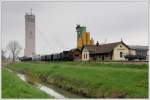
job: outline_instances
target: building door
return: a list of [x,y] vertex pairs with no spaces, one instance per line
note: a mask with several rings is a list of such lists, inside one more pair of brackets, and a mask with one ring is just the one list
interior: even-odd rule
[[104,55],[102,55],[102,60],[104,60]]

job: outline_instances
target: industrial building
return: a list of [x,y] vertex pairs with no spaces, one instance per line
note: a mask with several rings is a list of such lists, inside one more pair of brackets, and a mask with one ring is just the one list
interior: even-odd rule
[[132,45],[128,46],[130,47],[130,50],[129,55],[133,55],[131,56],[135,58],[136,56],[140,57],[144,57],[144,60],[145,58],[148,62],[149,53],[148,55],[148,46]]
[[26,13],[25,16],[25,45],[24,56],[29,57],[34,56],[36,54],[35,51],[35,42],[36,44],[35,37],[35,15],[32,14],[32,9],[30,13]]
[[133,55],[137,55],[146,56],[148,55],[148,46],[143,46],[135,45],[131,45],[133,46],[129,46],[131,51],[129,52]]
[[77,48],[81,49],[83,46],[88,45],[94,45],[94,41],[93,38],[90,38],[90,32],[88,32],[86,31],[86,27],[78,25],[77,25],[76,29],[77,33]]

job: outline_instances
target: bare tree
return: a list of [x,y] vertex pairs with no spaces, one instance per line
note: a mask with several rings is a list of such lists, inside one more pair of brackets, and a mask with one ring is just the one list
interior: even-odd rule
[[15,60],[17,56],[18,57],[19,52],[20,54],[21,48],[21,47],[17,41],[13,41],[9,42],[9,43],[7,47],[10,52],[11,55],[14,63]]
[[2,61],[6,60],[6,51],[7,50],[3,49],[1,51],[1,57]]

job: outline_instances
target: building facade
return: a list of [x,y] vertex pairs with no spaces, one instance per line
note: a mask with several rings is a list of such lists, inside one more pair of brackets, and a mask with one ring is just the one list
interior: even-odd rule
[[125,44],[122,42],[121,42],[117,44],[116,47],[113,48],[112,56],[112,60],[126,60],[125,57],[125,56],[129,54],[129,52],[130,48]]
[[34,55],[35,55],[35,15],[32,14],[32,11],[31,14],[26,13],[25,16],[25,45],[24,56],[30,57]]
[[99,45],[99,43],[98,43],[95,45],[84,46],[82,52],[82,61],[97,60],[114,60],[119,61],[126,60],[125,57],[127,55],[128,55],[130,49],[125,43],[121,41],[121,42],[110,43],[106,44]]

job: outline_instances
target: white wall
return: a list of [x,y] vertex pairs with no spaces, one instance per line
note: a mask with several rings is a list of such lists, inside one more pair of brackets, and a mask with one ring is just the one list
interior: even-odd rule
[[[124,56],[129,54],[129,50],[126,46],[121,43],[122,44],[120,44],[114,48],[113,53],[113,55],[112,60],[125,60]],[[120,58],[120,53],[121,51],[123,56],[121,57]]]
[[136,50],[129,50],[129,54],[132,55],[136,55]]
[[30,56],[35,55],[35,16],[33,15],[25,15],[25,48],[24,55],[30,57]]
[[82,52],[82,61],[89,61],[90,57],[89,59],[89,50],[88,52],[87,48],[84,48]]

